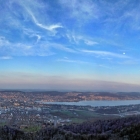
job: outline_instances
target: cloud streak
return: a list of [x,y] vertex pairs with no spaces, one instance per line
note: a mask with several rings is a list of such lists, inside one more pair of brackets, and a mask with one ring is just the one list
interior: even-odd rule
[[130,58],[128,56],[120,54],[114,53],[107,51],[100,51],[86,50],[81,50],[82,53],[93,54],[100,56],[107,56],[121,58]]
[[91,0],[86,1],[84,0],[70,0],[72,1],[59,0],[59,2],[63,9],[67,10],[67,12],[65,14],[70,17],[73,18],[81,24],[84,22],[86,22],[90,19],[96,19],[97,17],[98,9],[96,5],[96,3],[95,3]]
[[36,25],[41,28],[46,30],[54,32],[52,31],[54,31],[58,28],[63,28],[63,26],[59,24],[54,24],[47,26],[40,23],[38,21],[30,10],[27,9],[27,11],[32,18],[35,24]]
[[[36,44],[26,43],[28,44],[24,43],[15,43],[11,42],[4,37],[0,37],[0,44],[1,52],[3,55],[18,56],[44,56],[53,55],[58,51],[56,50],[60,50],[66,52],[73,53],[77,53],[77,51],[66,46],[62,44],[56,43],[52,43],[47,41],[38,43]],[[40,36],[34,35],[38,37],[37,40],[37,42],[39,37],[40,39]]]
[[94,41],[94,40],[89,38],[85,36],[72,34],[73,33],[66,33],[66,37],[67,37],[70,43],[77,44],[78,45],[79,44],[83,44],[84,43],[85,45],[92,46],[100,44],[96,41]]
[[1,57],[0,58],[1,60],[5,60],[14,59],[12,57],[8,56],[3,56]]
[[71,63],[84,64],[89,64],[89,62],[77,60],[65,59],[59,59],[56,61],[61,62]]

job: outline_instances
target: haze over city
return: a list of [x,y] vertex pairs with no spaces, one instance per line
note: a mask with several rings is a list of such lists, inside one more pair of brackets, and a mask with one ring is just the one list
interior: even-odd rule
[[140,43],[140,16],[139,12],[140,6],[140,2],[135,0],[116,1],[98,0],[57,0],[53,1],[49,0],[33,0],[35,1],[27,0],[22,1],[20,0],[1,0],[0,5],[0,89],[33,89],[56,90],[68,90],[91,91],[140,91],[140,51],[139,47]]

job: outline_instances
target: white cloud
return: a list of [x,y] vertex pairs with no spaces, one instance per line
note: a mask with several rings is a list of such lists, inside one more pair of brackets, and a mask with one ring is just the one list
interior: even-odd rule
[[130,58],[128,56],[116,53],[114,53],[106,51],[100,51],[86,50],[81,50],[81,52],[89,54],[94,54],[98,56],[107,56],[121,58]]
[[69,1],[63,0],[59,0],[60,3],[62,7],[63,8],[67,11],[66,14],[70,14],[68,16],[75,19],[76,20],[81,22],[79,23],[82,23],[88,21],[89,19],[93,19],[98,17],[98,9],[96,3],[95,3],[91,0],[85,1],[87,0],[73,0]]
[[[73,49],[61,44],[48,42],[48,41],[41,42],[33,44],[29,42],[30,43],[21,43],[23,42],[19,43],[20,42],[15,43],[11,42],[4,37],[0,37],[0,47],[2,48],[1,50],[1,54],[5,55],[4,56],[8,54],[8,55],[13,56],[45,56],[52,55],[56,54],[56,51],[57,50],[59,50],[71,53],[75,53],[77,52]],[[37,36],[39,38],[41,37],[36,35],[34,36]],[[56,49],[55,51],[54,49],[55,49]]]
[[37,44],[39,42],[42,37],[43,36],[41,36],[37,34],[34,35],[37,37]]
[[46,43],[45,47],[46,45],[46,47],[55,48],[63,51],[72,53],[76,53],[77,52],[73,49],[67,47],[61,44],[53,43],[48,43],[50,42]]
[[8,60],[13,58],[9,56],[3,56],[1,57],[0,58],[0,59],[4,60]]
[[124,61],[118,62],[118,64],[125,65],[136,65],[140,63],[140,60],[132,59],[128,60],[126,60]]
[[89,46],[91,46],[99,44],[97,41],[92,41],[94,40],[90,38],[85,36],[72,34],[73,33],[67,33],[66,36],[68,39],[70,43],[78,44],[83,43]]
[[86,44],[90,46],[97,45],[99,43],[89,40],[85,39],[84,43],[85,41],[85,45]]
[[68,57],[64,57],[64,59],[68,59]]
[[[22,1],[12,0],[14,1],[7,2],[8,7],[10,11],[11,12],[7,11],[9,12],[6,11],[7,15],[6,17],[9,22],[9,20],[12,22],[8,23],[15,27],[17,26],[21,28],[21,27],[23,28],[27,26],[31,21],[38,27],[54,33],[58,31],[55,31],[59,28],[63,28],[63,26],[59,23],[52,23],[50,20],[50,15],[48,15],[47,11],[49,8],[48,4],[46,1],[45,3],[37,1],[31,2],[33,1],[27,0]],[[13,10],[15,4],[20,8],[15,11],[14,8]],[[20,18],[22,18],[22,23],[20,19]]]
[[[110,1],[109,1],[103,0],[105,1],[100,1],[100,8],[98,5],[100,13],[100,18],[104,18],[104,22],[103,22],[106,27],[111,28],[113,27],[113,31],[116,31],[123,27],[123,28],[127,28],[129,30],[140,30],[140,16],[139,11],[140,7],[140,3],[135,1],[127,0],[124,1],[120,0],[114,2]],[[102,12],[103,11],[105,12]]]
[[28,8],[27,10],[29,14],[32,18],[35,24],[39,27],[49,31],[54,31],[58,28],[63,28],[63,26],[59,24],[54,24],[46,26],[48,25],[44,25],[40,23],[39,22],[33,14]]
[[97,65],[100,67],[107,68],[107,69],[111,69],[111,67],[100,64],[101,65]]
[[10,44],[9,41],[4,38],[6,37],[0,36],[0,47],[2,47]]
[[89,64],[89,62],[77,60],[72,60],[67,58],[65,59],[59,59],[56,61],[63,62],[72,63],[85,64]]
[[99,43],[95,41],[94,41],[91,39],[87,37],[83,36],[74,36],[73,34],[74,40],[76,40],[76,42],[78,42],[82,41],[87,45],[91,46],[96,45]]

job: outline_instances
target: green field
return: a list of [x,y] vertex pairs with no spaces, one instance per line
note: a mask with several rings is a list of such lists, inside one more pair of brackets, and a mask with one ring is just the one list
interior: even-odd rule
[[104,119],[106,116],[96,113],[92,111],[84,110],[52,110],[50,113],[51,115],[60,117],[61,118],[65,119],[69,118],[70,119],[72,123],[81,123],[87,121],[94,121],[100,119]]

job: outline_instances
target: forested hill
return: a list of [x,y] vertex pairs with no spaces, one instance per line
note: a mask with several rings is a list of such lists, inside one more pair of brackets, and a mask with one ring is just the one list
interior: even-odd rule
[[22,131],[5,126],[0,128],[0,140],[125,140],[139,140],[140,138],[140,116],[137,116],[133,117],[125,118],[110,120],[98,121],[93,123],[89,123],[89,122],[81,124],[76,124],[60,127],[55,128],[51,127],[47,127],[37,132],[33,133],[26,133]]

